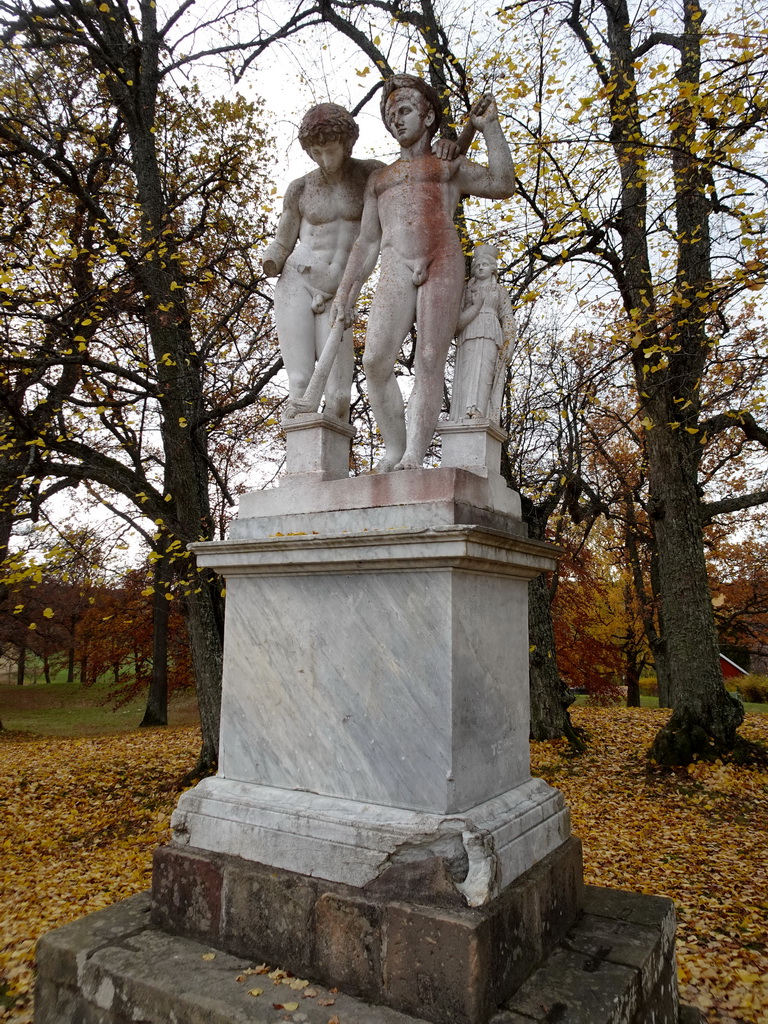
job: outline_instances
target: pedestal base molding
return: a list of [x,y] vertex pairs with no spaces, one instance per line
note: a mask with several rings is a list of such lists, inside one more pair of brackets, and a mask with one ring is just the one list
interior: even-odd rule
[[392,866],[441,856],[456,882],[477,889],[472,897],[459,884],[459,891],[473,904],[485,902],[561,845],[570,836],[570,816],[561,793],[539,779],[531,779],[512,790],[460,814],[442,815],[251,784],[214,776],[183,794],[172,818],[175,845],[199,848],[268,864],[274,867],[360,887],[370,884]]

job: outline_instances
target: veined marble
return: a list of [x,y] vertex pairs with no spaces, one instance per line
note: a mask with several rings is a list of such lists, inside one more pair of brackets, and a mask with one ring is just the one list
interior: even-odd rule
[[195,545],[198,562],[226,575],[227,597],[219,775],[182,797],[175,820],[177,841],[355,885],[372,880],[397,857],[431,855],[446,848],[467,875],[465,897],[479,903],[568,838],[568,815],[559,793],[529,775],[527,580],[556,565],[556,549],[525,537],[516,499],[497,475],[454,468],[292,485],[250,496],[243,504],[246,514],[227,541]]
[[[230,531],[231,539],[243,535],[243,522],[253,519],[300,514],[320,514],[326,512],[353,511],[362,516],[379,508],[400,508],[402,525],[411,527],[410,514],[425,506],[439,507],[448,503],[468,506],[480,511],[494,511],[516,520],[521,518],[519,494],[507,487],[496,466],[492,471],[477,466],[471,470],[454,466],[385,474],[371,474],[335,480],[315,480],[302,475],[283,477],[280,486],[246,493],[241,497],[238,517]],[[447,520],[432,520],[429,525],[436,525]],[[365,528],[362,519],[358,519],[358,527]]]

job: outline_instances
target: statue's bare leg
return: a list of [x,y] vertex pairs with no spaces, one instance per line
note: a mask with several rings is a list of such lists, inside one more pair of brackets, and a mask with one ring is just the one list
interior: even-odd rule
[[311,297],[297,271],[287,262],[275,286],[275,318],[282,356],[289,381],[289,398],[298,399],[303,395],[310,381],[315,362],[315,315],[311,307]]
[[375,468],[375,472],[387,472],[392,470],[402,457],[406,446],[404,403],[394,370],[395,363],[402,343],[413,324],[416,307],[416,289],[411,280],[411,270],[391,257],[384,259],[379,280],[371,307],[368,324],[363,361],[371,407],[385,445],[385,455]]
[[428,280],[418,289],[417,308],[417,343],[415,363],[415,384],[409,401],[408,414],[407,447],[395,469],[422,469],[424,456],[433,438],[442,405],[446,357],[454,334],[462,298],[463,264],[460,255],[458,259],[449,258],[439,263],[435,261],[430,268]]

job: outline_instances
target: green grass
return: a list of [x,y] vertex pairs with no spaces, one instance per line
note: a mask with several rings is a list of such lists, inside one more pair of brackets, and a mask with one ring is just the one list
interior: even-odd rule
[[[768,714],[768,704],[744,702],[744,708],[745,712],[761,713]],[[641,695],[640,699],[642,708],[658,708],[659,704],[656,696]],[[575,702],[576,706],[584,706],[588,704],[588,697],[585,695],[577,695]]]
[[[39,683],[21,686],[0,684],[0,719],[5,730],[53,736],[83,736],[128,731],[136,728],[143,717],[146,695],[139,696],[118,709],[108,698],[111,688],[110,683],[99,683],[87,688],[78,683],[54,683],[50,685]],[[198,721],[194,692],[182,691],[172,697],[169,706],[169,725],[185,725]]]

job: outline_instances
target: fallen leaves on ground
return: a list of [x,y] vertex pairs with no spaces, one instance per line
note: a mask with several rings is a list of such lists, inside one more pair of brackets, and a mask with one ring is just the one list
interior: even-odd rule
[[[571,809],[573,831],[583,840],[586,883],[667,896],[674,900],[678,919],[677,948],[681,998],[705,1011],[708,1021],[720,1024],[765,1024],[768,1016],[768,769],[698,761],[687,769],[665,770],[646,766],[645,754],[668,712],[644,710],[583,708],[573,714],[574,723],[586,729],[590,737],[587,753],[573,757],[564,741],[532,744],[532,770],[562,791]],[[748,714],[739,733],[746,739],[768,745],[768,715]]]
[[5,1009],[0,995],[0,1020],[13,1024],[28,1024],[32,1019],[30,994],[35,941],[42,933],[150,887],[152,851],[170,838],[169,819],[179,795],[175,784],[194,761],[200,742],[197,728],[144,730],[116,735],[82,738],[42,738],[0,733],[0,851],[0,994],[3,979],[7,985],[5,1004],[20,996],[13,1006]]
[[[573,720],[591,733],[587,753],[573,757],[564,741],[532,744],[533,771],[561,789],[571,808],[574,831],[583,839],[586,882],[668,896],[675,900],[678,916],[678,954],[682,998],[703,1008],[711,1024],[761,1024],[768,1016],[768,770],[699,762],[689,768],[671,772],[648,768],[643,757],[666,714],[647,710],[579,708]],[[87,739],[32,738],[0,734],[0,799],[4,812],[0,829],[0,974],[7,987],[0,986],[0,1020],[11,1024],[30,1024],[33,945],[41,933],[149,887],[152,849],[169,839],[168,821],[178,796],[173,784],[194,761],[200,741],[196,729],[149,730]],[[740,734],[768,745],[768,716],[748,715]],[[293,982],[286,973],[261,964],[245,973],[270,975]],[[317,995],[315,990],[304,988],[301,996]]]

